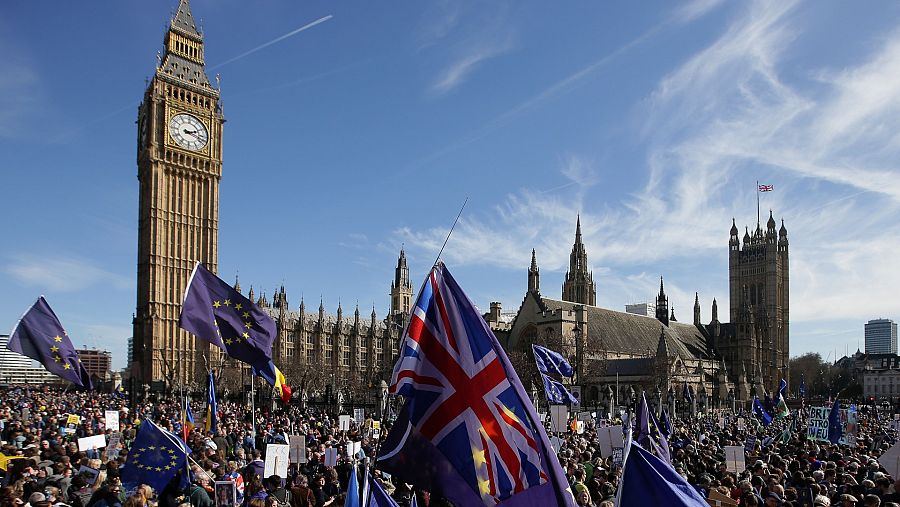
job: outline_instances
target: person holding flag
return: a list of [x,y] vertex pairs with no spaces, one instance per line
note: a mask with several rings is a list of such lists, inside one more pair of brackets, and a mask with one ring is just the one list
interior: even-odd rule
[[404,482],[444,497],[457,506],[495,506],[512,507],[541,505],[575,507],[574,497],[544,428],[507,356],[481,315],[453,278],[444,264],[438,261],[428,275],[413,307],[409,324],[400,345],[400,356],[392,376],[390,392],[403,396],[406,400],[377,457],[375,467],[392,475]]
[[179,473],[186,473],[187,460],[191,450],[175,435],[160,427],[149,419],[143,421],[131,446],[132,451],[128,453],[127,459],[121,470],[121,480],[128,490],[137,488],[141,484],[147,484],[158,492],[162,491],[173,477]]
[[93,386],[90,376],[82,364],[72,343],[57,317],[42,295],[24,314],[13,329],[9,336],[7,348],[12,351],[38,361],[50,372],[78,386],[92,391]]

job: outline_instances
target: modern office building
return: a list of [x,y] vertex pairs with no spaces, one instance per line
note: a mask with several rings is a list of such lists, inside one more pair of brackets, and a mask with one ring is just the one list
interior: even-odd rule
[[865,352],[868,354],[897,354],[898,350],[898,327],[896,323],[889,319],[874,319],[865,324]]
[[92,379],[97,380],[109,380],[111,368],[111,352],[109,351],[94,349],[78,349],[76,351],[82,364]]

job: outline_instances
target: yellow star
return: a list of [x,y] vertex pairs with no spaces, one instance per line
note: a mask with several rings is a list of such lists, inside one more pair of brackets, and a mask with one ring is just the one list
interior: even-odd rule
[[176,452],[172,449],[166,449],[168,453],[174,455],[175,453]]
[[486,496],[490,494],[490,485],[489,481],[485,480],[480,480],[479,478],[478,483],[479,489],[482,496]]
[[486,464],[485,452],[484,450],[474,449],[473,454],[474,462],[476,469],[480,468],[482,464]]
[[148,449],[144,448],[140,448],[139,451],[140,452],[142,453],[146,451]]
[[217,335],[221,335],[220,331],[217,329],[216,328],[216,333]]
[[158,472],[161,472],[163,469],[162,468],[157,466],[156,468],[155,466],[155,470]]
[[230,345],[234,342],[230,339],[226,339],[225,342],[226,345]]
[[234,307],[236,311],[240,311],[242,308],[242,304],[240,303],[236,303]]
[[155,450],[157,448],[154,446],[148,446],[148,449],[151,451]]
[[67,363],[64,365],[64,369],[67,370],[71,369],[71,365]]
[[51,352],[58,352],[59,348],[58,346],[52,346],[50,349]]
[[222,304],[218,301],[214,301],[213,303],[213,307],[215,308],[219,308],[221,305]]
[[54,341],[57,342],[61,342],[62,340],[62,338],[58,335],[57,334],[54,338]]
[[253,328],[252,327],[252,323],[248,321],[244,324],[247,329]]
[[230,306],[231,305],[231,301],[228,299],[227,299],[222,303],[226,306]]
[[248,312],[243,312],[242,316],[244,317],[242,318],[248,318],[250,317],[250,313]]
[[249,339],[249,334],[247,332],[243,332],[245,333],[242,333],[243,338],[248,339]]
[[58,363],[61,363],[62,360],[60,356],[59,355],[55,355],[57,356],[54,356],[54,361]]

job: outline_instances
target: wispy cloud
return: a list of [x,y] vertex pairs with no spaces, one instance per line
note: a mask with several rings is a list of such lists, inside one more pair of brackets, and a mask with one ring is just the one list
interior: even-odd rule
[[3,270],[24,286],[59,292],[70,292],[82,290],[97,285],[107,285],[120,290],[133,289],[134,283],[131,278],[105,270],[83,259],[67,257],[15,256],[8,260]]
[[[804,69],[817,86],[803,86],[784,77],[797,75],[796,61],[788,64],[785,55],[804,34],[796,18],[796,2],[762,1],[744,5],[721,36],[663,76],[655,89],[635,111],[643,121],[636,134],[646,147],[644,185],[599,207],[580,190],[592,188],[596,180],[579,177],[591,156],[567,157],[558,169],[568,180],[548,193],[528,188],[508,195],[491,211],[468,216],[454,234],[446,255],[455,263],[522,269],[535,246],[543,269],[560,270],[566,265],[575,214],[580,211],[588,250],[593,267],[611,268],[602,283],[621,298],[649,291],[658,280],[655,273],[643,274],[647,264],[696,261],[721,264],[730,216],[745,217],[755,206],[755,178],[776,184],[776,191],[766,195],[764,206],[786,217],[791,239],[791,317],[795,323],[822,318],[859,320],[892,312],[890,290],[900,283],[900,272],[884,261],[900,249],[900,179],[897,164],[900,142],[900,50],[900,32],[887,34],[857,65],[836,69]],[[720,313],[728,315],[726,274],[700,270],[693,279],[672,284],[673,299],[686,319],[693,302],[693,291],[707,289],[711,295],[719,295]],[[446,229],[396,231],[412,248],[437,251]],[[519,107],[530,107],[583,80],[590,66]],[[698,2],[684,20],[710,12],[716,2]]]
[[431,91],[439,95],[449,93],[463,83],[483,62],[507,52],[513,46],[507,41],[497,43],[489,43],[468,50],[444,68],[431,87]]

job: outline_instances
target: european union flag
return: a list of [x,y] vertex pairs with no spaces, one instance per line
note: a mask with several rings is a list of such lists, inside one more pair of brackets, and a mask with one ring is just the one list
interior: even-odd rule
[[767,427],[772,422],[772,418],[763,407],[758,398],[754,396],[753,405],[753,411],[755,415],[759,418],[763,425]]
[[833,444],[838,444],[843,435],[843,428],[840,411],[839,400],[835,399],[830,411],[828,421],[829,421],[828,436],[828,440]]
[[270,360],[272,347],[276,334],[276,325],[273,319],[229,285],[208,270],[198,261],[191,276],[186,292],[179,321],[180,327],[224,350],[232,357],[258,368],[264,368]]
[[163,429],[149,420],[145,420],[141,425],[136,438],[132,445],[125,464],[121,470],[121,480],[130,489],[141,484],[147,484],[158,492],[162,491],[175,474],[185,469],[187,456],[191,451],[177,436]]
[[566,389],[564,385],[550,378],[546,375],[542,373],[541,375],[543,382],[546,396],[548,403],[557,404],[577,404],[578,400]]
[[682,395],[684,400],[688,402],[693,402],[693,396],[689,387],[687,383],[684,383],[683,387],[683,391]]
[[627,457],[624,465],[622,478],[620,482],[617,505],[624,506],[641,506],[656,505],[665,506],[708,507],[708,503],[704,497],[669,465],[638,445],[632,444],[628,450]]
[[573,377],[574,371],[569,362],[559,353],[544,347],[532,343],[533,352],[538,370],[542,373],[555,373],[567,377]]
[[88,373],[81,363],[70,339],[56,316],[42,295],[25,313],[11,332],[7,345],[10,350],[38,361],[50,372],[75,384],[90,389],[94,389]]

